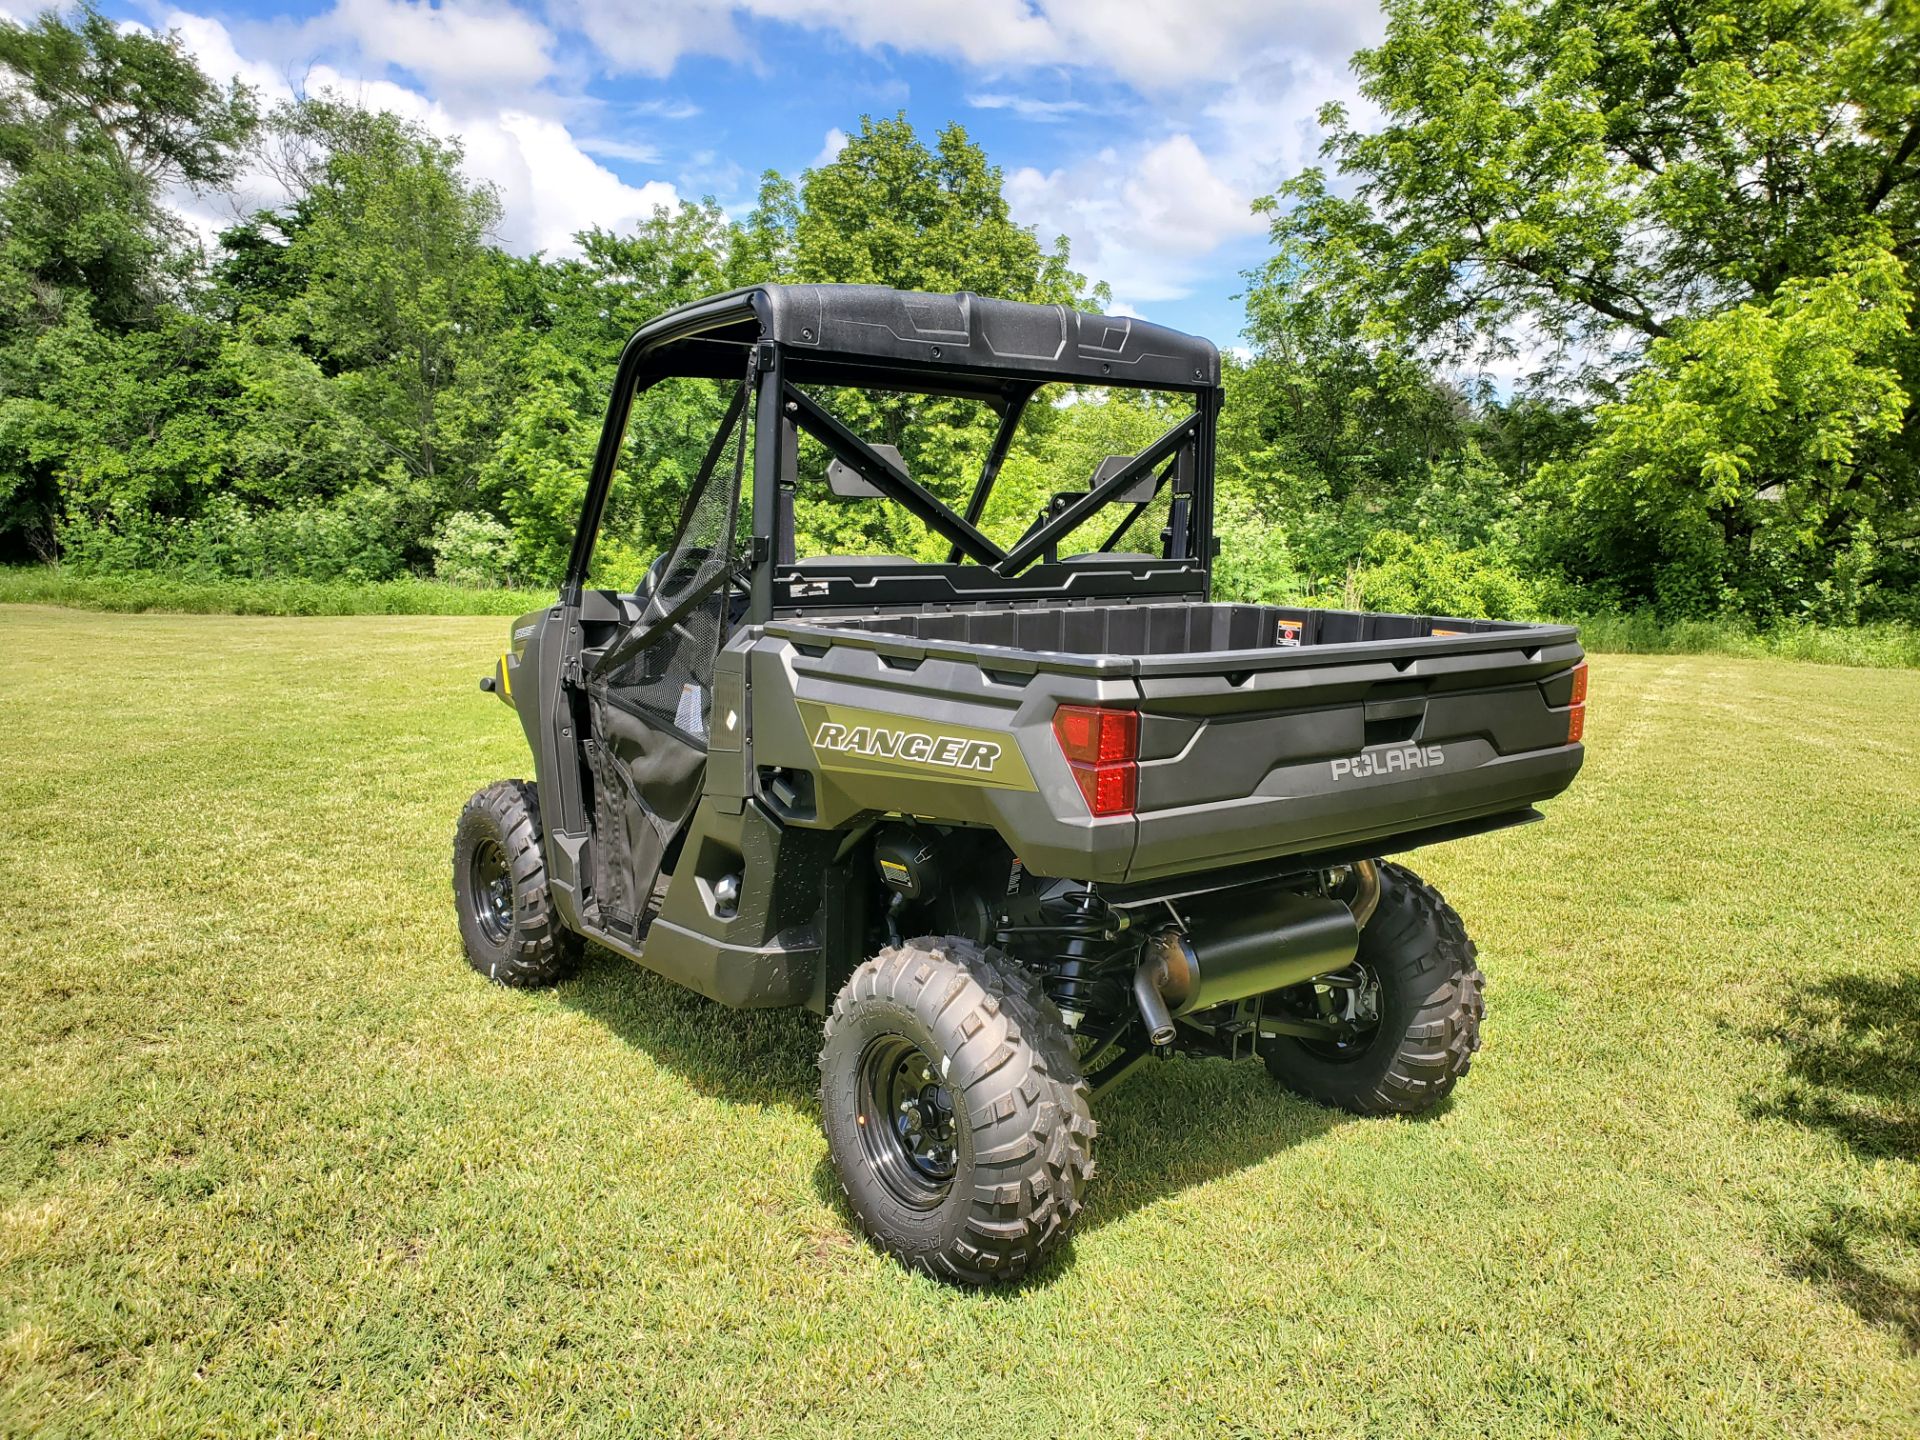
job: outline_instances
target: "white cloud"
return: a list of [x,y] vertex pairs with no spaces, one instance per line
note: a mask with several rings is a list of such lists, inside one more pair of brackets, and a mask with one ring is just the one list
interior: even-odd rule
[[1324,134],[1317,119],[1320,110],[1328,101],[1341,103],[1355,122],[1365,127],[1376,113],[1341,60],[1335,62],[1299,51],[1281,50],[1252,57],[1203,108],[1203,113],[1218,135],[1226,166],[1264,194],[1282,179],[1320,161],[1319,148]]
[[[297,87],[310,95],[328,91],[368,108],[388,110],[418,123],[440,137],[462,141],[468,175],[498,186],[504,210],[500,240],[519,252],[571,253],[573,233],[593,225],[616,229],[648,216],[656,206],[672,206],[680,199],[676,187],[661,179],[630,185],[587,153],[592,145],[613,158],[637,158],[643,147],[633,141],[577,140],[562,121],[523,106],[507,104],[484,110],[471,109],[471,96],[460,95],[460,110],[391,79],[359,77],[327,64],[315,65],[291,79],[269,62],[243,55],[231,32],[217,20],[174,11],[161,26],[176,29],[204,68],[219,80],[235,76],[257,86],[268,103],[293,97]],[[234,214],[284,199],[269,175],[255,171],[243,177],[234,201],[175,196],[176,207],[204,234],[230,221]]]
[[976,65],[1043,62],[1052,58],[1060,38],[1046,15],[1024,0],[974,0],[970,3],[955,3],[951,0],[744,0],[737,6],[760,17],[807,27],[833,30],[866,49],[885,47],[907,52],[947,54]]
[[1379,32],[1378,11],[1354,0],[1212,0],[1202,8],[1184,0],[945,0],[555,0],[548,10],[555,22],[583,32],[612,66],[658,76],[669,74],[682,55],[702,54],[750,59],[753,46],[736,19],[743,16],[832,32],[863,48],[945,56],[982,69],[1006,70],[1046,65],[1105,71],[1144,91],[1167,91],[1217,79],[1237,71],[1245,57],[1277,46],[1343,57]]
[[850,137],[846,132],[838,127],[832,127],[826,132],[821,149],[815,155],[810,163],[810,168],[819,168],[833,162],[849,142]]
[[554,34],[543,24],[509,4],[486,0],[338,0],[333,8],[303,26],[303,37],[310,46],[332,43],[348,45],[368,65],[401,69],[422,79],[439,95],[461,93],[479,95],[532,88],[553,73]]
[[1143,90],[1165,90],[1224,79],[1237,73],[1250,57],[1276,48],[1345,57],[1379,33],[1381,20],[1374,6],[1349,0],[1210,0],[1201,7],[1183,0],[1040,0],[1040,5],[1060,38],[1060,53],[1045,57],[1049,63],[1087,63],[1106,68]]
[[230,32],[219,20],[176,10],[167,13],[156,28],[161,32],[178,31],[187,49],[210,76],[222,82],[236,79],[253,87],[268,104],[292,97],[294,87],[281,67],[267,60],[242,56]]
[[1142,247],[1157,253],[1178,256],[1208,251],[1232,236],[1258,232],[1265,224],[1250,211],[1252,197],[1217,174],[1190,135],[1181,133],[1151,147],[1140,158],[1120,189],[1131,220],[1128,229]]
[[1016,219],[1035,226],[1043,238],[1065,233],[1071,241],[1075,268],[1110,283],[1117,299],[1131,305],[1186,296],[1207,257],[1230,239],[1259,232],[1265,223],[1250,213],[1251,195],[1218,174],[1190,134],[1181,133],[1126,154],[1110,147],[1073,165],[1045,172],[1029,166],[1007,176],[1006,191]]
[[[1147,114],[1165,116],[1173,133],[1115,145],[1044,172],[1027,168],[1008,176],[1007,192],[1017,218],[1047,237],[1064,232],[1070,241],[1076,268],[1111,285],[1117,298],[1137,305],[1184,298],[1202,283],[1216,288],[1223,267],[1231,273],[1254,261],[1252,243],[1268,223],[1251,212],[1251,203],[1320,158],[1319,108],[1336,100],[1363,126],[1374,116],[1347,67],[1351,50],[1378,38],[1380,15],[1361,7],[1290,9],[1294,42],[1235,50],[1229,42],[1258,32],[1248,11],[1233,7],[1190,18],[1189,50],[1216,58],[1220,67],[1209,83],[1192,85],[1188,94],[1142,103]],[[1168,8],[1138,0],[1121,0],[1133,10],[1164,19]],[[1172,31],[1149,22],[1139,33],[1171,44]]]
[[649,144],[602,137],[586,137],[576,142],[582,151],[610,159],[623,160],[638,164],[656,164],[661,156],[658,147]]
[[595,58],[609,70],[665,78],[685,55],[702,54],[742,60],[749,54],[748,46],[733,17],[733,5],[726,0],[551,0],[547,10],[554,22],[585,34],[597,53]]
[[703,113],[701,107],[687,100],[674,100],[656,99],[627,104],[624,108],[633,114],[649,116],[672,121],[691,119]]
[[617,231],[651,214],[655,207],[675,205],[680,197],[672,184],[655,180],[634,188],[584,153],[560,122],[520,112],[505,112],[495,124],[468,125],[466,135],[471,168],[501,186],[505,208],[502,239],[519,250],[571,251],[575,232],[596,225]]
[[1085,112],[1090,108],[1085,102],[1073,100],[1048,101],[1016,94],[994,92],[968,93],[965,98],[968,105],[976,109],[1009,111],[1027,119],[1042,121],[1057,121],[1071,114]]

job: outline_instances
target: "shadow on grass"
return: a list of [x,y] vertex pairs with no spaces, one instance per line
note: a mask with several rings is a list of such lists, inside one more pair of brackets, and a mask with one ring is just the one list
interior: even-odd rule
[[[1845,974],[1795,989],[1788,1003],[1786,1019],[1759,1035],[1782,1050],[1786,1068],[1779,1086],[1751,1103],[1755,1115],[1786,1120],[1830,1133],[1866,1161],[1920,1161],[1920,976],[1880,977]],[[1801,1250],[1789,1260],[1789,1272],[1823,1287],[1870,1323],[1895,1329],[1910,1352],[1920,1352],[1920,1288],[1877,1269],[1870,1259],[1875,1248],[1920,1249],[1920,1202],[1889,1214],[1846,1203],[1828,1201],[1825,1218],[1801,1237]]]
[[1256,1166],[1355,1118],[1305,1102],[1279,1087],[1257,1060],[1230,1063],[1222,1060],[1179,1058],[1166,1062],[1149,1061],[1095,1103],[1100,1132],[1097,1168],[1081,1233],[1094,1231],[1158,1200]]
[[816,1062],[821,1040],[820,1018],[801,1009],[733,1010],[663,978],[636,963],[591,945],[579,975],[556,992],[560,1001],[602,1023],[625,1043],[643,1051],[704,1095],[733,1103],[780,1105],[810,1113],[816,1108],[817,1078]]
[[1888,1276],[1860,1255],[1862,1239],[1875,1236],[1913,1244],[1920,1225],[1920,1213],[1891,1218],[1871,1215],[1857,1207],[1829,1204],[1827,1218],[1804,1237],[1802,1250],[1788,1263],[1788,1273],[1824,1288],[1869,1323],[1896,1331],[1909,1354],[1920,1354],[1920,1288]]
[[[1093,1182],[1079,1233],[1086,1234],[1165,1197],[1251,1167],[1352,1118],[1294,1099],[1272,1082],[1258,1063],[1183,1059],[1148,1063],[1094,1103],[1100,1131]],[[778,1104],[810,1115],[816,1111],[821,1020],[802,1010],[738,1011],[719,1005],[598,947],[591,947],[580,975],[557,992],[561,1002],[586,1014],[708,1096],[733,1103]],[[823,1142],[813,1184],[819,1197],[852,1221]],[[1044,1285],[1063,1265],[1048,1265],[1026,1283]],[[1059,1260],[1070,1265],[1070,1245]]]

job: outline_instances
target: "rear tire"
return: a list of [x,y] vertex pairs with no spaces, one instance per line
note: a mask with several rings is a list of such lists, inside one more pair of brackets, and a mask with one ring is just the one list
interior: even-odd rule
[[1483,980],[1475,962],[1476,948],[1455,911],[1434,888],[1403,866],[1382,863],[1380,901],[1359,940],[1356,963],[1377,985],[1378,1024],[1366,1035],[1341,1045],[1282,1036],[1269,1041],[1264,1060],[1271,1076],[1310,1100],[1362,1115],[1419,1114],[1439,1104],[1469,1070],[1484,1013]]
[[908,1266],[948,1281],[978,1285],[1015,1281],[1028,1273],[1065,1239],[1080,1214],[1084,1189],[1093,1174],[1090,1092],[1075,1062],[1069,1033],[1032,974],[1002,953],[963,939],[927,937],[883,950],[854,971],[832,1006],[820,1059],[822,1118],[833,1162],[855,1219],[876,1245]]
[[503,780],[482,789],[468,801],[458,821],[453,852],[453,884],[463,949],[472,968],[498,983],[518,987],[551,985],[569,976],[578,966],[584,947],[580,937],[565,928],[554,910],[547,879],[536,785],[522,780]]

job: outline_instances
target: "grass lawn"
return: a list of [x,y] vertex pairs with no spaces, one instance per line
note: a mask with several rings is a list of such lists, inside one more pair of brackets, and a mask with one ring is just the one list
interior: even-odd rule
[[1490,1007],[1485,1047],[1450,1106],[1424,1122],[1352,1122],[1288,1098],[1255,1065],[1179,1062],[1145,1070],[1099,1104],[1100,1164],[1084,1226],[1060,1262],[1014,1293],[964,1294],[904,1273],[850,1237],[813,1111],[814,1018],[727,1012],[597,952],[582,977],[549,994],[490,988],[461,962],[447,889],[451,825],[469,791],[528,767],[517,724],[474,684],[505,636],[499,619],[118,616],[0,607],[0,813],[7,844],[8,942],[0,952],[0,1434],[707,1434],[1057,1436],[1904,1435],[1920,1424],[1920,674],[1713,657],[1604,657],[1595,663],[1587,771],[1545,824],[1416,856],[1479,938]]

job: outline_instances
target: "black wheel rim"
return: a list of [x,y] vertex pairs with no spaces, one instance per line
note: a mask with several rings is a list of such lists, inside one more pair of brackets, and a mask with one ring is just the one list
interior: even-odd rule
[[882,1037],[869,1044],[860,1060],[858,1098],[858,1132],[867,1163],[891,1195],[905,1205],[919,1209],[933,1208],[951,1191],[957,1164],[957,1131],[954,1094],[945,1084],[938,1065],[910,1040],[898,1035]]
[[1350,1034],[1322,1039],[1300,1038],[1298,1042],[1303,1049],[1320,1059],[1337,1063],[1349,1063],[1360,1059],[1369,1052],[1380,1031],[1381,990],[1377,977],[1368,965],[1357,962],[1335,978],[1341,983],[1309,985],[1313,1008],[1311,1018],[1357,1026]]
[[496,839],[489,838],[480,842],[474,849],[469,866],[469,907],[475,923],[481,934],[496,945],[505,944],[512,928],[513,912],[513,885],[504,849]]

